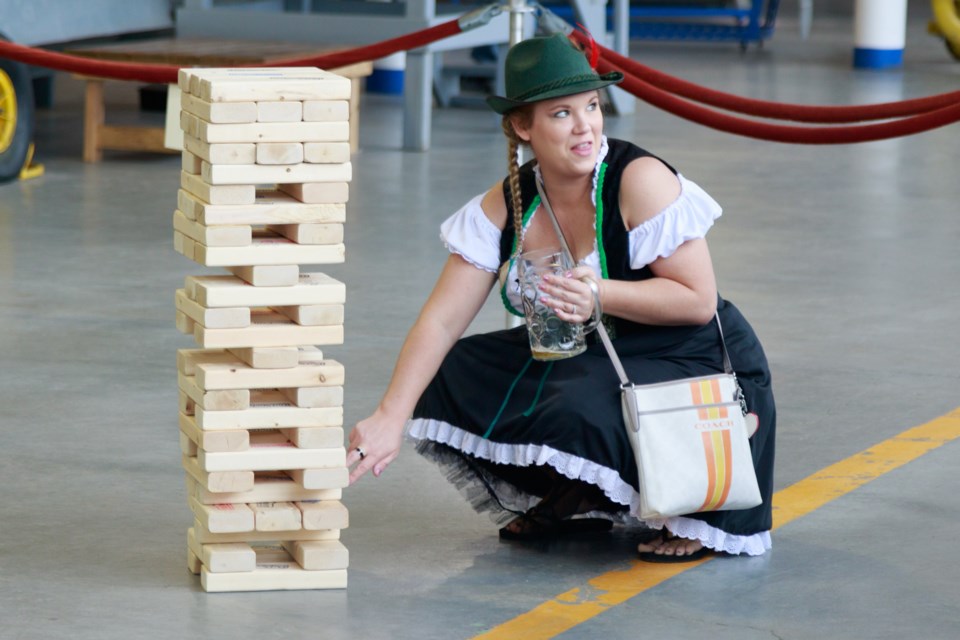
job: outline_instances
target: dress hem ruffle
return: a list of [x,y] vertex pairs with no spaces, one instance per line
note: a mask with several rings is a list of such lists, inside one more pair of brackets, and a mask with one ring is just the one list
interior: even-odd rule
[[[610,501],[628,507],[629,519],[654,529],[666,528],[679,537],[700,541],[705,547],[730,554],[761,555],[771,548],[772,543],[769,530],[746,536],[727,533],[700,520],[681,516],[661,519],[643,519],[638,516],[640,495],[630,485],[622,480],[617,472],[594,462],[544,445],[499,443],[481,437],[440,420],[417,418],[409,421],[406,432],[407,438],[417,442],[427,441],[444,445],[468,455],[494,463],[525,467],[547,465],[568,478],[584,481],[600,488]],[[536,501],[535,497],[513,490],[513,494],[506,498],[500,495],[494,500],[480,499],[476,488],[466,488],[470,482],[459,473],[454,485],[468,496],[471,503],[478,511],[503,509],[509,512],[526,510]]]

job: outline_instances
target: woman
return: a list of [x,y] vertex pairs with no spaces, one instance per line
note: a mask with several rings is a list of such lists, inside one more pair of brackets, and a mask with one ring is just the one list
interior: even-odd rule
[[[511,49],[506,60],[506,97],[491,96],[487,103],[502,116],[509,147],[509,177],[472,200],[443,224],[440,232],[452,254],[402,349],[391,381],[377,410],[351,430],[348,457],[352,483],[370,469],[378,477],[398,454],[405,425],[420,452],[438,462],[477,508],[514,518],[499,531],[504,539],[536,539],[571,532],[609,529],[611,519],[635,522],[639,499],[636,467],[620,413],[619,381],[602,344],[594,342],[582,355],[549,363],[532,360],[525,326],[460,339],[499,276],[502,298],[510,311],[520,308],[514,252],[518,235],[525,251],[559,246],[555,230],[537,195],[535,179],[540,176],[577,266],[562,276],[547,277],[540,290],[560,318],[571,323],[588,323],[598,302],[631,381],[642,384],[715,373],[723,370],[715,313],[721,318],[727,347],[751,411],[759,415],[760,427],[750,442],[764,504],[749,510],[702,513],[644,523],[663,532],[660,538],[639,546],[640,557],[652,561],[689,561],[711,552],[758,555],[770,547],[775,412],[766,359],[755,334],[736,308],[719,297],[705,235],[721,209],[706,193],[658,158],[631,144],[604,138],[598,90],[623,79],[618,71],[600,77],[567,38],[559,34],[520,42]],[[530,145],[536,160],[518,168],[515,154],[519,145]]]

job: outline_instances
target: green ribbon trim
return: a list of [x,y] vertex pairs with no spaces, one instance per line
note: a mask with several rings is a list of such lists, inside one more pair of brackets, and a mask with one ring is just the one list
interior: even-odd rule
[[512,382],[500,407],[490,424],[487,430],[482,437],[484,439],[488,439],[506,407],[511,396],[516,386],[534,360],[533,357],[529,358],[524,366]]
[[609,279],[608,272],[606,255],[602,235],[604,210],[602,197],[604,180],[607,167],[607,163],[601,163],[598,175],[596,206],[596,236],[602,279]]
[[545,385],[547,377],[552,369],[555,361],[551,361],[547,366],[541,378],[536,392],[532,402],[528,409],[522,414],[525,417],[529,417],[536,407]]
[[[601,162],[598,173],[595,207],[596,211],[596,219],[595,223],[597,244],[602,278],[608,279],[607,259],[602,237],[603,221],[604,212],[602,195],[605,175],[608,165]],[[500,290],[501,299],[507,312],[518,317],[524,317],[524,313],[516,309],[509,301],[506,288],[509,283],[509,274],[514,264],[518,239],[515,235],[511,249],[511,256],[508,262],[503,283]],[[540,204],[540,198],[537,194],[524,214],[521,225],[525,227],[533,214]]]

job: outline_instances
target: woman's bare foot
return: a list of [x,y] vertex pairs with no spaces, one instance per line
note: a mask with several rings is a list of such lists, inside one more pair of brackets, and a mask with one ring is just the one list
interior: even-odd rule
[[639,544],[637,549],[640,554],[651,554],[659,556],[682,558],[684,557],[702,555],[703,546],[701,542],[697,540],[690,540],[677,537],[665,530],[663,535],[648,542]]

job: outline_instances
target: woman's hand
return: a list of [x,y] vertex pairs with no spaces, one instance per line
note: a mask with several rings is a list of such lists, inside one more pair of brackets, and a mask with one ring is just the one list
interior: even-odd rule
[[405,421],[391,418],[378,410],[371,416],[357,423],[350,432],[346,462],[348,467],[352,467],[349,479],[350,485],[372,468],[374,476],[378,477],[399,454]]
[[600,285],[592,268],[584,266],[579,266],[562,275],[544,275],[539,288],[545,295],[541,298],[543,302],[554,310],[559,318],[569,323],[586,323],[593,317],[595,300],[591,287],[583,280],[590,279]]

